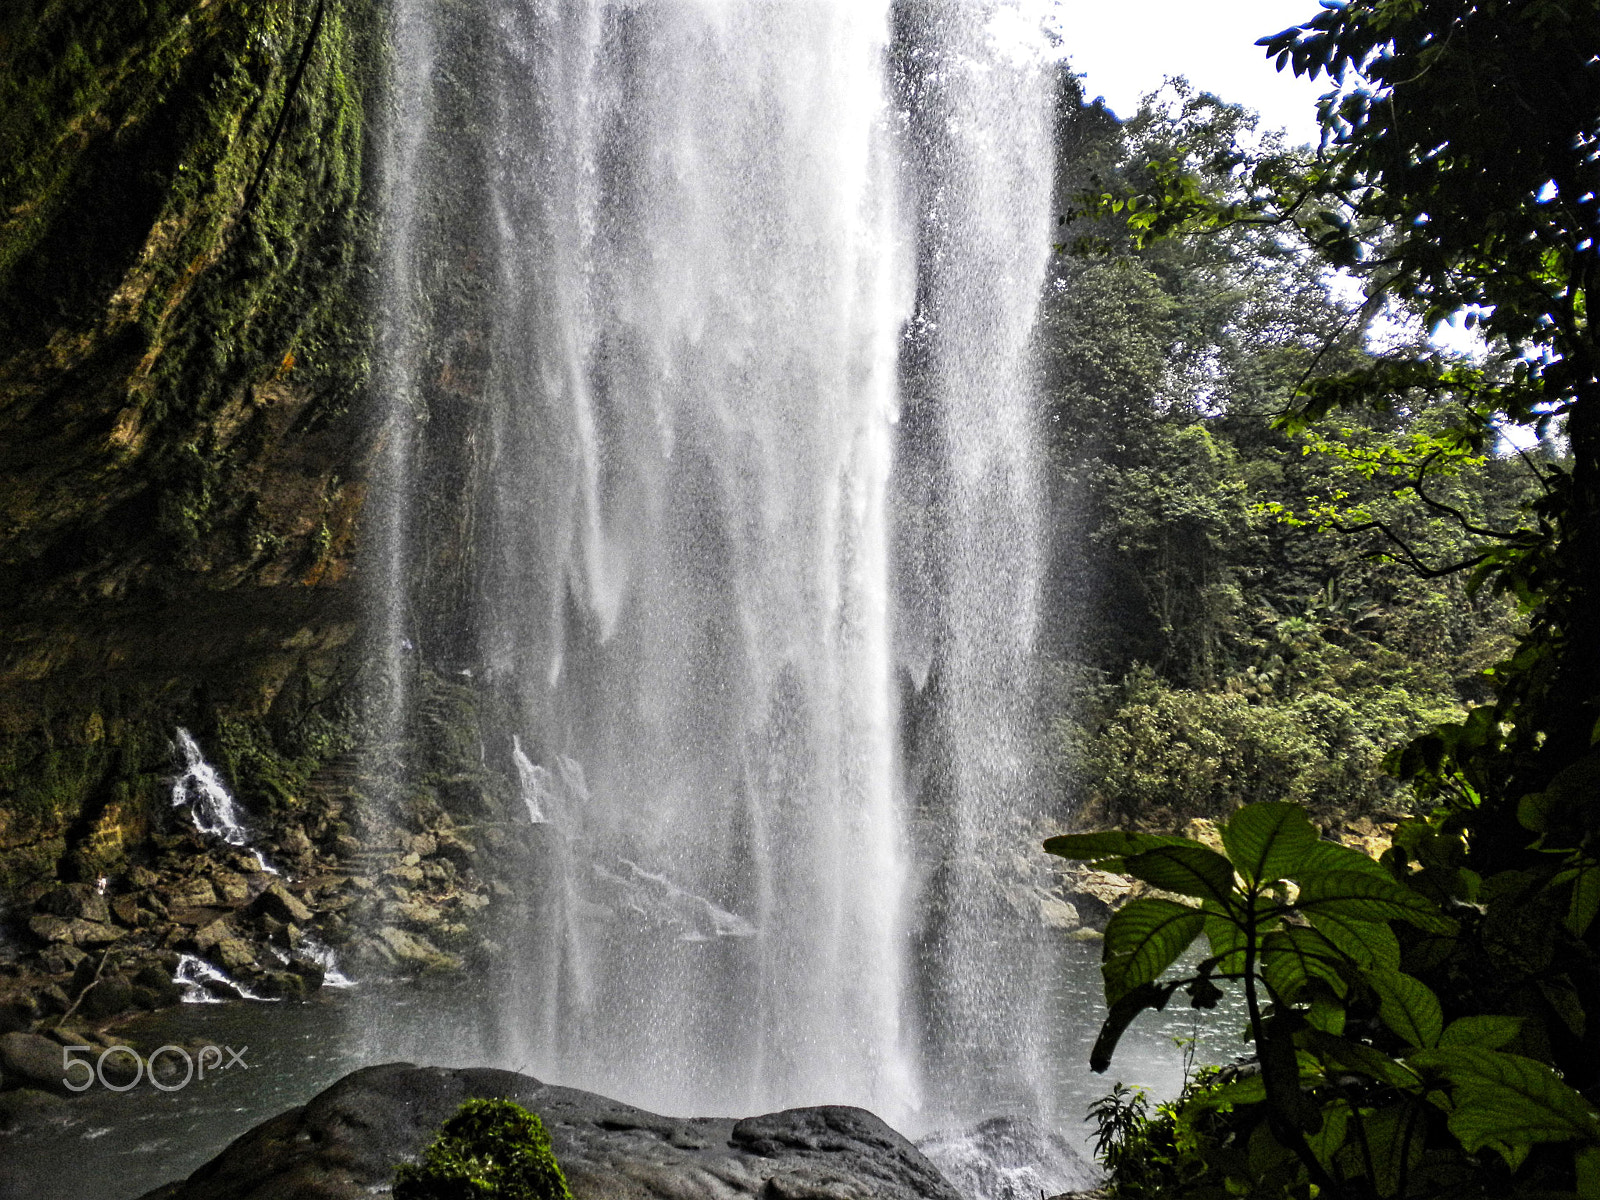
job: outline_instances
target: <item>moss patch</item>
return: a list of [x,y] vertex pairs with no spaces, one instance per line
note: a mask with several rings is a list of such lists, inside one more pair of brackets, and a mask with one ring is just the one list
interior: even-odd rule
[[397,1170],[393,1193],[395,1200],[572,1200],[541,1119],[512,1101],[496,1099],[467,1101],[441,1128],[419,1163],[403,1165]]

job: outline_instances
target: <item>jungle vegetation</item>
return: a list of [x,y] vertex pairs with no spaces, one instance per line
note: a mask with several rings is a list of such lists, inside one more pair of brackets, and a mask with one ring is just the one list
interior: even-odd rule
[[[1063,726],[1111,832],[1052,839],[1052,852],[1124,871],[1169,894],[1128,903],[1107,927],[1103,971],[1110,1014],[1092,1065],[1104,1070],[1128,1021],[1181,995],[1205,1010],[1230,986],[1245,992],[1252,1052],[1152,1113],[1137,1094],[1118,1088],[1096,1110],[1117,1197],[1600,1197],[1600,925],[1600,798],[1600,354],[1586,305],[1600,259],[1600,5],[1549,0],[1348,0],[1262,42],[1282,67],[1339,83],[1321,105],[1322,145],[1308,154],[1251,136],[1238,109],[1182,92],[1121,126],[1081,105],[1075,134],[1103,157],[1071,181],[1063,276],[1100,290],[1099,301],[1062,288],[1056,308],[1057,462],[1119,584],[1091,599],[1074,670],[1091,673],[1100,697]],[[1402,817],[1380,862],[1320,838],[1306,810],[1328,825],[1372,803]],[[1481,356],[1448,356],[1420,336],[1367,335],[1384,311],[1428,325],[1459,314],[1483,332]],[[1200,811],[1223,817],[1220,848],[1144,830]],[[1332,268],[1359,283],[1360,297],[1342,305],[1323,283]],[[1177,978],[1168,969],[1201,938],[1208,953]],[[1099,321],[1132,336],[1085,336]]]

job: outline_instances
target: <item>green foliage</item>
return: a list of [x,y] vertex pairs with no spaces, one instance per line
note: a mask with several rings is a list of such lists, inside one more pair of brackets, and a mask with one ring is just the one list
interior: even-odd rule
[[[1480,527],[1515,528],[1522,502],[1541,490],[1541,476],[1452,431],[1459,422],[1454,398],[1414,392],[1392,411],[1322,419],[1298,433],[1272,429],[1264,418],[1288,408],[1306,375],[1354,370],[1371,361],[1352,308],[1329,294],[1322,264],[1260,224],[1219,227],[1209,237],[1135,243],[1120,220],[1081,218],[1067,233],[1091,230],[1112,255],[1057,258],[1038,339],[1046,380],[1057,496],[1070,518],[1052,600],[1060,615],[1063,710],[1056,723],[1063,770],[1097,819],[1168,829],[1269,798],[1300,801],[1321,817],[1361,814],[1387,820],[1411,807],[1405,790],[1381,770],[1388,748],[1462,714],[1491,691],[1483,671],[1504,657],[1518,626],[1514,605],[1455,576],[1419,577],[1404,550],[1431,567],[1452,566],[1481,552],[1454,512]],[[1210,189],[1233,188],[1251,121],[1243,111],[1177,84],[1111,133],[1091,109],[1079,109],[1061,135],[1107,188],[1138,185],[1146,161],[1180,156]],[[1307,538],[1303,525],[1372,527],[1346,538]],[[1084,181],[1064,179],[1064,196]]]
[[[1269,263],[1274,251],[1346,270],[1365,285],[1367,302],[1303,346],[1257,354],[1276,429],[1236,444],[1279,451],[1251,506],[1288,582],[1321,555],[1357,609],[1310,641],[1289,587],[1267,591],[1283,646],[1263,697],[1362,680],[1430,699],[1434,725],[1387,756],[1386,767],[1413,788],[1420,815],[1401,823],[1378,871],[1317,847],[1275,886],[1238,871],[1233,902],[1199,901],[1211,953],[1189,982],[1138,978],[1182,938],[1147,949],[1151,926],[1186,935],[1192,923],[1153,910],[1131,918],[1107,947],[1108,990],[1121,993],[1107,1022],[1106,1049],[1139,1008],[1164,1004],[1181,984],[1202,1007],[1228,978],[1246,988],[1258,1078],[1205,1153],[1213,1174],[1171,1194],[1396,1196],[1600,1196],[1595,1098],[1600,1094],[1600,941],[1596,928],[1600,691],[1600,351],[1587,306],[1600,261],[1593,148],[1600,133],[1594,50],[1600,43],[1600,6],[1509,0],[1348,0],[1262,43],[1299,74],[1345,76],[1323,105],[1324,143],[1314,156],[1269,143],[1245,153],[1214,103],[1184,95],[1176,118],[1146,117],[1137,162],[1080,185],[1069,236],[1081,251],[1196,264],[1235,248]],[[1371,353],[1350,336],[1386,306],[1430,324],[1457,314],[1486,335],[1486,355],[1463,363],[1413,338]],[[1358,645],[1364,631],[1403,600],[1445,634],[1446,657],[1411,651],[1412,670]],[[1520,487],[1489,451],[1506,424],[1544,438]],[[1515,600],[1521,622],[1462,622],[1462,613],[1490,614],[1485,592]],[[1480,685],[1441,687],[1451,656],[1485,668]],[[1171,1124],[1210,1105],[1189,1095]],[[1439,720],[1451,690],[1462,708]],[[1309,524],[1341,540],[1299,536]]]
[[1110,1173],[1106,1191],[1111,1200],[1161,1200],[1181,1196],[1226,1197],[1229,1168],[1238,1169],[1241,1154],[1228,1121],[1235,1104],[1259,1103],[1261,1096],[1261,1074],[1241,1075],[1235,1071],[1202,1068],[1187,1081],[1178,1099],[1151,1107],[1144,1090],[1115,1084],[1111,1093],[1090,1105],[1089,1119],[1095,1123],[1094,1151]]
[[539,1117],[509,1100],[468,1099],[441,1127],[419,1162],[402,1164],[397,1170],[393,1190],[394,1200],[572,1200],[567,1184],[550,1146],[549,1138]]
[[[1457,901],[1447,915],[1432,868],[1407,869],[1403,855],[1383,863],[1321,838],[1296,804],[1266,803],[1244,807],[1221,828],[1222,853],[1184,838],[1114,832],[1053,837],[1046,850],[1132,876],[1181,899],[1142,895],[1120,908],[1106,928],[1102,968],[1109,1011],[1090,1063],[1106,1070],[1121,1034],[1141,1011],[1162,1007],[1181,989],[1195,1008],[1214,1008],[1223,982],[1242,986],[1255,1054],[1251,1069],[1210,1076],[1155,1118],[1121,1087],[1093,1110],[1118,1196],[1296,1195],[1406,1197],[1472,1194],[1491,1184],[1504,1194],[1581,1195],[1600,1140],[1600,1114],[1546,1062],[1519,1052],[1540,1042],[1536,1019],[1514,1013],[1462,1012],[1462,995],[1438,987],[1462,971],[1481,970],[1476,934],[1496,916],[1494,899],[1483,913]],[[1169,978],[1169,969],[1203,935],[1211,952],[1192,968]],[[1485,1165],[1484,1150],[1498,1153],[1503,1169]]]
[[364,110],[377,83],[376,12],[341,0],[305,0],[269,6],[148,0],[106,5],[64,5],[25,0],[0,20],[9,67],[0,84],[0,362],[9,362],[6,398],[19,444],[46,438],[95,446],[92,466],[73,475],[84,496],[38,498],[27,484],[32,464],[14,463],[17,482],[0,492],[0,508],[20,504],[31,522],[43,508],[67,528],[28,533],[79,542],[83,533],[69,526],[116,489],[145,491],[138,520],[122,515],[118,531],[144,529],[159,557],[198,573],[247,537],[263,441],[278,436],[257,390],[289,378],[307,402],[299,426],[309,429],[347,410],[366,382],[371,331],[360,297],[362,259],[372,248],[370,222],[364,213]]
[[1277,664],[1276,689],[1263,697],[1258,689],[1266,669],[1217,691],[1172,687],[1147,669],[1136,669],[1117,686],[1103,688],[1090,698],[1098,713],[1098,727],[1090,731],[1065,720],[1059,727],[1087,781],[1092,804],[1103,819],[1173,828],[1194,817],[1217,818],[1244,804],[1275,798],[1297,801],[1322,816],[1381,813],[1405,805],[1401,789],[1381,772],[1389,747],[1459,713],[1451,693],[1430,692],[1405,679],[1362,678],[1352,672],[1341,678],[1309,661],[1320,651],[1313,644],[1295,654],[1291,667],[1308,672],[1285,697],[1285,664]]

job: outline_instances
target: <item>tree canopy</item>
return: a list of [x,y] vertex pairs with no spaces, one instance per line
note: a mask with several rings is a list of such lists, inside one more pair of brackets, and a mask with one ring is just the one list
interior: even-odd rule
[[[1600,350],[1587,306],[1600,264],[1600,6],[1589,0],[1325,0],[1319,14],[1260,42],[1281,68],[1329,79],[1316,151],[1154,142],[1141,169],[1089,179],[1072,208],[1074,246],[1090,255],[1259,240],[1357,278],[1365,298],[1304,362],[1275,415],[1276,430],[1334,445],[1335,477],[1391,481],[1386,494],[1357,495],[1341,482],[1305,511],[1277,515],[1370,541],[1368,553],[1432,576],[1463,572],[1472,587],[1513,596],[1526,618],[1475,706],[1392,751],[1387,765],[1414,788],[1425,810],[1398,828],[1376,884],[1396,906],[1429,904],[1431,927],[1367,905],[1368,942],[1302,909],[1322,895],[1287,868],[1266,874],[1299,881],[1299,893],[1233,865],[1226,873],[1195,845],[1129,846],[1059,841],[1056,852],[1117,862],[1160,887],[1201,897],[1200,913],[1144,907],[1107,938],[1107,982],[1117,1022],[1172,995],[1157,962],[1130,987],[1124,970],[1146,917],[1212,942],[1191,1002],[1215,1003],[1211,979],[1239,979],[1249,991],[1258,1076],[1212,1077],[1140,1132],[1120,1098],[1107,1101],[1121,1149],[1112,1159],[1120,1194],[1300,1196],[1600,1195],[1600,855]],[[1527,457],[1537,483],[1517,510],[1467,504],[1451,483],[1517,428],[1544,436],[1547,452]],[[1431,323],[1461,317],[1484,334],[1481,356],[1452,356],[1417,338],[1369,353],[1348,336],[1389,307]],[[1217,866],[1215,895],[1178,887],[1167,859]],[[1444,558],[1418,543],[1418,514],[1452,525],[1460,540]],[[1240,901],[1222,885],[1236,873],[1259,897]],[[1261,956],[1283,952],[1296,966],[1274,977]],[[1449,1045],[1434,1027],[1479,1032]]]

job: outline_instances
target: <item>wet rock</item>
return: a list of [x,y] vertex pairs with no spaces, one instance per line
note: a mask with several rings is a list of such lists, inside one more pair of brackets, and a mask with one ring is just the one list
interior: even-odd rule
[[109,975],[103,977],[89,987],[80,1001],[79,1012],[88,1020],[104,1020],[134,1006],[133,984],[122,975]]
[[457,956],[443,952],[425,938],[391,926],[386,926],[378,931],[378,938],[391,954],[398,965],[408,969],[428,973],[452,972],[460,969],[463,964]]
[[1060,889],[1064,899],[1075,907],[1084,926],[1102,931],[1111,915],[1136,893],[1136,881],[1126,876],[1080,867],[1070,867],[1063,871]]
[[172,980],[171,971],[155,964],[150,964],[141,968],[133,977],[132,981],[136,988],[145,991],[154,998],[155,1004],[151,1007],[165,1007],[178,1003],[181,999],[181,989]]
[[436,846],[435,853],[453,862],[460,870],[470,866],[477,854],[477,847],[450,830],[442,830],[435,833]]
[[63,1047],[49,1038],[33,1033],[13,1032],[0,1036],[0,1072],[7,1081],[22,1080],[56,1094],[69,1095],[71,1091],[64,1086],[63,1061]]
[[99,959],[84,956],[74,969],[71,979],[66,986],[66,991],[75,996],[80,995],[99,978],[101,964]]
[[44,986],[37,991],[36,996],[42,1010],[51,1015],[63,1014],[70,1008],[71,1000],[60,986],[52,983]]
[[72,944],[70,919],[46,914],[35,914],[28,919],[28,928],[35,938],[47,943],[59,943]]
[[28,996],[12,1000],[0,1005],[0,1035],[13,1032],[26,1031],[30,1029],[32,1024],[41,1014],[40,1005],[34,997]]
[[207,955],[208,959],[230,973],[252,966],[256,963],[256,953],[249,943],[239,937],[229,937],[218,942]]
[[453,869],[448,862],[432,861],[427,861],[422,864],[422,869],[425,882],[436,887],[447,883],[453,875]]
[[252,903],[250,910],[253,914],[269,916],[285,923],[308,924],[313,918],[312,911],[281,883],[274,882]]
[[89,884],[76,883],[60,885],[41,897],[35,906],[41,912],[67,918],[77,918],[102,923],[110,922],[110,912],[107,899],[98,893],[97,889]]
[[69,944],[51,945],[41,953],[40,960],[43,970],[49,975],[60,975],[74,971],[79,963],[87,957],[84,952]]
[[137,890],[147,891],[158,887],[161,881],[159,875],[143,866],[135,866],[128,872],[127,880],[130,885]]
[[[105,1083],[114,1088],[127,1088],[142,1076],[143,1065],[135,1050],[121,1043],[113,1043],[109,1046],[103,1046],[102,1051],[92,1056],[97,1077],[103,1077]],[[83,1074],[80,1069],[74,1072],[75,1081],[81,1082]]]
[[440,910],[424,902],[414,901],[407,904],[400,905],[396,914],[401,923],[416,929],[430,930],[439,925],[444,918]]
[[742,1121],[724,1118],[682,1119],[663,1117],[586,1092],[547,1086],[528,1076],[484,1069],[450,1070],[393,1064],[358,1070],[309,1102],[257,1126],[184,1182],[150,1192],[145,1200],[279,1200],[310,1196],[351,1200],[385,1190],[398,1163],[418,1155],[440,1123],[470,1097],[505,1097],[516,1101],[541,1116],[575,1200],[691,1200],[698,1197],[744,1200],[963,1200],[919,1151],[873,1115],[861,1109],[834,1107],[791,1110]]
[[192,940],[193,948],[202,955],[208,955],[220,942],[236,936],[235,930],[227,919],[221,918],[196,931]]
[[250,898],[251,886],[250,881],[245,875],[231,871],[219,870],[212,874],[212,884],[218,896],[223,903],[230,906],[239,906],[245,904]]
[[125,894],[111,898],[110,907],[112,916],[122,925],[129,928],[136,928],[139,923],[139,908],[137,898],[132,895]]
[[176,882],[166,893],[168,905],[173,908],[201,908],[214,906],[219,902],[215,888],[209,880],[199,878]]
[[1075,929],[1082,923],[1076,906],[1071,903],[1053,896],[1046,895],[1040,899],[1039,904],[1041,922],[1048,928],[1067,930]]
[[33,935],[46,943],[65,943],[81,948],[101,947],[112,944],[124,936],[124,931],[108,924],[80,918],[66,918],[37,913],[29,919],[28,926]]
[[289,970],[302,977],[308,990],[314,991],[321,987],[326,975],[326,970],[322,963],[316,960],[302,956],[294,956],[289,963]]
[[0,1094],[0,1133],[24,1133],[67,1120],[73,1111],[71,1103],[59,1096],[33,1088],[20,1088]]
[[291,859],[302,860],[314,854],[314,846],[302,827],[298,826],[290,826],[283,830],[278,839],[278,844],[282,852]]
[[305,1000],[310,990],[306,978],[295,971],[266,971],[255,983],[255,988],[259,995],[269,999],[294,1000]]

